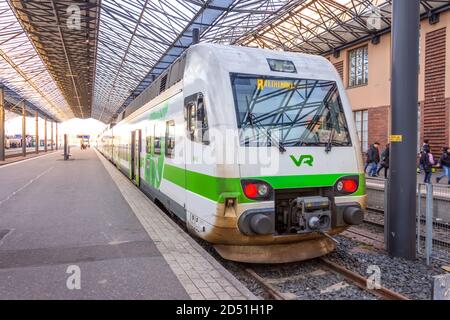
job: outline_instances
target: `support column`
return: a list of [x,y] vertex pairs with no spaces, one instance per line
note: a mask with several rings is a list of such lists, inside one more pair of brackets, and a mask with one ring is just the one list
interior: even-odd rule
[[0,86],[0,161],[5,161],[5,112],[4,105],[5,107],[4,100],[4,88]]
[[387,242],[387,249],[390,256],[414,259],[416,255],[416,190],[417,178],[416,167],[418,120],[418,81],[419,59],[419,35],[420,13],[419,0],[393,0],[392,42],[391,107],[391,128],[390,171],[390,176],[387,206],[387,225],[385,229]]
[[35,118],[35,142],[36,140],[35,147],[35,151],[37,155],[39,152],[39,143],[40,145],[39,136],[39,115],[38,111],[36,111]]
[[45,116],[44,119],[44,151],[46,152],[48,151],[47,144],[47,116]]
[[51,124],[51,149],[53,152],[54,148],[54,144],[53,146],[54,141],[54,137],[53,124],[54,124],[52,119]]
[[23,101],[21,102],[22,116],[22,156],[26,156],[27,143],[26,134],[26,115],[25,102]]
[[56,144],[56,150],[58,150],[58,124],[57,122],[55,123],[56,129],[56,138],[55,136]]

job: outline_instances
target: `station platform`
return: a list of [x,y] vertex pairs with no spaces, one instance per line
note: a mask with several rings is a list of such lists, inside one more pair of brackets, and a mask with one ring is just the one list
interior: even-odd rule
[[[0,299],[255,299],[254,295],[157,207],[107,160],[94,149],[82,150],[73,147],[71,160],[63,161],[60,151],[40,157],[0,167]],[[78,277],[80,289],[74,288],[74,277]]]

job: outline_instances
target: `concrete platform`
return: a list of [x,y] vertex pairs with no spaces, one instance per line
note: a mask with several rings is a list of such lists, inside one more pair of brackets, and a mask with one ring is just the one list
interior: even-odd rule
[[[0,299],[221,299],[246,299],[254,297],[248,290],[200,247],[109,163],[92,149],[84,150],[72,149],[73,158],[64,162],[59,152],[30,160],[0,167]],[[81,289],[68,289],[67,282],[72,275],[66,272],[70,265],[80,269]]]

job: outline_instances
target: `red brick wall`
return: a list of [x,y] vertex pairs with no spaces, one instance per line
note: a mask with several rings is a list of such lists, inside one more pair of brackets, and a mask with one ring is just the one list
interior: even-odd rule
[[442,147],[448,145],[448,105],[445,99],[445,79],[446,47],[446,28],[442,28],[426,34],[425,45],[425,100],[423,106],[423,111],[422,115],[423,123],[423,139],[429,139],[433,154],[440,154]]
[[389,121],[390,110],[389,106],[385,106],[381,107],[373,108],[368,109],[368,132],[369,146],[375,142],[380,142],[382,149],[388,143]]
[[446,134],[447,140],[446,147],[450,147],[450,98],[446,100]]
[[424,101],[420,102],[420,107],[419,105],[420,111],[420,120],[419,135],[419,139],[422,143],[424,139],[424,122],[423,118],[424,112]]

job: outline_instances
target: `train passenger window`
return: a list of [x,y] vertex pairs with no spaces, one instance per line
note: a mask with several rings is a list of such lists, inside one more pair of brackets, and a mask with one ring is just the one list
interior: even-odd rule
[[185,104],[186,108],[185,112],[187,124],[188,135],[192,141],[201,143],[205,144],[209,144],[208,126],[207,115],[203,95],[200,93],[188,97],[185,100]]
[[152,136],[147,136],[146,139],[146,153],[149,154],[151,153],[152,140]]
[[158,129],[159,129],[156,124],[154,128],[155,129],[155,133],[153,138],[154,144],[154,154],[156,155],[160,155],[161,153],[161,135]]
[[159,137],[154,137],[154,154],[159,155],[161,154],[161,138]]
[[175,122],[172,120],[166,122],[165,149],[165,155],[170,158],[174,158],[175,140]]

